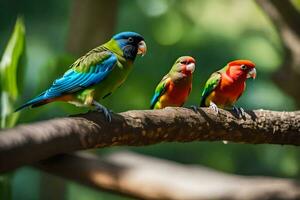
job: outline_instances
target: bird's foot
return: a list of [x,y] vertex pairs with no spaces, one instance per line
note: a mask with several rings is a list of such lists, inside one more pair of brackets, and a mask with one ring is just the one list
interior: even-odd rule
[[191,109],[196,113],[198,113],[198,107],[194,105],[191,105],[190,108]]
[[233,106],[233,113],[234,111],[235,115],[236,113],[239,118],[243,118],[247,115],[246,114],[243,108],[241,107],[239,107]]
[[219,110],[216,104],[212,102],[210,102],[210,104],[209,108],[212,109],[217,115],[219,112]]
[[105,117],[108,122],[111,122],[112,118],[111,114],[112,112],[112,111],[106,108],[106,107],[95,101],[93,101],[93,105],[95,106],[95,110],[99,112],[103,112],[103,113]]

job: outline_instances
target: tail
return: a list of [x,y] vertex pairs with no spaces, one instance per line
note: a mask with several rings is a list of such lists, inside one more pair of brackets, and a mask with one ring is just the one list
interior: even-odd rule
[[154,109],[155,105],[157,102],[159,98],[159,94],[157,93],[155,93],[151,101],[150,105],[150,109]]
[[151,104],[150,107],[150,109],[154,109],[155,104]]
[[44,96],[45,93],[43,93],[41,94],[35,98],[29,101],[21,106],[14,111],[17,112],[27,107],[36,107],[46,104],[50,102],[49,99]]
[[203,95],[201,98],[200,107],[207,107],[205,104],[206,99]]

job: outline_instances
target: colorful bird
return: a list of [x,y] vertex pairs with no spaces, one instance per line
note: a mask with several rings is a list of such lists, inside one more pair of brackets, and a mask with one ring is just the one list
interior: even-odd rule
[[121,33],[114,35],[109,41],[102,45],[93,49],[73,63],[63,76],[55,80],[49,89],[43,92],[35,98],[29,101],[17,109],[15,110],[18,111],[28,106],[33,107],[37,107],[55,101],[64,101],[78,106],[93,107],[97,110],[103,112],[107,120],[111,122],[111,115],[109,110],[95,100],[98,99],[102,99],[108,96],[118,88],[124,82],[131,71],[137,54],[145,55],[146,51],[146,44],[143,37],[139,34],[134,32],[121,32]]
[[218,108],[228,109],[232,109],[240,116],[244,116],[244,111],[242,108],[238,108],[234,106],[235,102],[237,101],[244,91],[246,87],[246,79],[251,78],[255,79],[256,75],[256,71],[254,63],[248,60],[236,60],[228,63],[225,67],[218,71],[212,74],[206,83],[203,91],[200,106],[203,107],[210,107],[218,113]]
[[178,58],[167,75],[166,74],[157,86],[153,97],[151,101],[151,109],[160,109],[169,106],[174,106],[176,107],[181,106],[184,104],[188,97],[192,88],[192,75],[195,69],[195,59],[189,56],[185,56]]

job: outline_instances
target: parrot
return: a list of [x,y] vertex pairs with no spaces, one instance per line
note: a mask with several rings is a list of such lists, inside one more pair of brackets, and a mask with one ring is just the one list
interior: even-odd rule
[[256,77],[256,72],[255,65],[252,61],[248,60],[235,60],[230,62],[224,67],[220,70],[216,72],[212,73],[212,74],[205,84],[202,94],[200,105],[202,107],[209,107],[218,113],[218,108],[227,109],[232,109],[240,117],[246,116],[243,108],[238,108],[234,105],[239,98],[243,93],[246,88],[246,79],[250,78],[255,79]]
[[61,77],[55,80],[49,88],[28,102],[16,109],[16,112],[26,107],[36,107],[56,101],[63,101],[82,107],[94,108],[98,111],[103,113],[107,121],[111,122],[111,111],[99,103],[97,100],[104,99],[112,93],[123,84],[133,67],[133,63],[137,55],[146,55],[147,47],[143,36],[134,32],[122,32],[115,35],[107,42],[93,49],[75,61]]
[[192,75],[195,69],[195,58],[188,56],[182,56],[177,59],[173,65],[171,69],[162,79],[157,86],[154,94],[151,101],[150,109],[161,109],[168,106],[179,107],[183,106],[189,95],[191,91],[192,87]]

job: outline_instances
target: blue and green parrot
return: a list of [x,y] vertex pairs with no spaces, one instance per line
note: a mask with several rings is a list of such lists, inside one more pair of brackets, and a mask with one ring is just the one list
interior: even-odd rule
[[132,69],[134,60],[138,54],[144,55],[147,51],[146,44],[143,37],[139,34],[134,32],[121,32],[121,33],[114,35],[109,41],[102,45],[93,49],[73,63],[63,76],[57,79],[52,83],[51,87],[23,105],[15,110],[18,111],[26,107],[37,107],[55,101],[63,101],[77,105],[75,106],[93,107],[97,110],[103,112],[107,120],[111,122],[111,115],[109,110],[98,102],[95,100],[105,98],[117,89],[126,79]]

